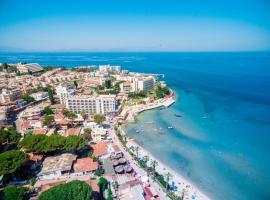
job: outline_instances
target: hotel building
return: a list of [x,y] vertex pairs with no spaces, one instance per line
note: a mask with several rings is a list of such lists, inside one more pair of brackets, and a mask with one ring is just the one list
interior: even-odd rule
[[101,113],[104,114],[115,113],[117,110],[117,104],[116,95],[101,95],[97,96],[81,95],[75,95],[71,96],[68,96],[65,103],[67,108],[71,111],[75,113],[79,113],[84,110],[87,114]]

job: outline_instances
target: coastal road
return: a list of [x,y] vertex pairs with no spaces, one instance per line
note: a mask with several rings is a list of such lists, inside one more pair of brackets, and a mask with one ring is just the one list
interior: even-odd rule
[[114,144],[116,144],[121,150],[123,152],[125,157],[129,162],[131,166],[137,174],[137,178],[144,177],[142,176],[146,176],[149,178],[149,182],[150,184],[154,189],[157,193],[159,195],[160,199],[165,200],[169,199],[166,195],[166,194],[158,184],[159,183],[154,182],[151,177],[148,176],[146,171],[139,167],[139,166],[137,163],[126,150],[123,146],[121,142],[119,140],[116,134],[114,129],[112,128],[108,130],[109,134],[113,140]]

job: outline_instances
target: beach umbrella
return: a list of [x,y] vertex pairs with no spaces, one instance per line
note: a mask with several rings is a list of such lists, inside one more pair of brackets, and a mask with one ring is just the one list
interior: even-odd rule
[[116,160],[113,162],[113,166],[115,166],[119,165],[119,161]]
[[121,158],[118,160],[120,164],[125,164],[126,163],[126,159],[125,158]]
[[125,172],[129,173],[132,172],[133,168],[129,165],[128,165],[124,166],[124,168]]
[[124,172],[124,170],[122,166],[118,166],[116,167],[115,168],[115,172],[120,174]]

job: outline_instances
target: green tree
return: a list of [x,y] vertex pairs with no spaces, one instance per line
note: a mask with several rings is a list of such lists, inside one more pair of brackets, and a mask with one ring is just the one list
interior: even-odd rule
[[28,190],[29,189],[25,187],[9,186],[7,187],[5,187],[3,191],[4,200],[23,200],[25,196],[25,194]]
[[43,126],[49,126],[53,123],[51,122],[54,122],[55,118],[54,120],[54,116],[47,115],[47,117],[46,115],[43,121]]
[[71,151],[72,150],[79,150],[86,146],[88,144],[83,139],[77,136],[68,136],[67,138],[66,136],[65,146],[65,150]]
[[78,84],[76,80],[75,79],[74,84],[77,90],[78,87]]
[[98,184],[100,191],[101,199],[103,199],[103,193],[108,187],[108,183],[107,179],[103,178],[105,177],[100,177],[98,183]]
[[9,174],[14,172],[24,164],[28,161],[28,155],[25,153],[18,150],[11,150],[0,154],[0,175],[2,175]]
[[151,165],[153,172],[153,176],[155,180],[156,168],[157,164],[158,166],[158,162],[155,160],[151,160]]
[[104,84],[106,89],[112,88],[111,87],[111,80],[108,79],[107,81],[106,79]]
[[19,98],[23,99],[28,103],[35,101],[35,99],[31,96],[27,94],[24,94],[19,97]]
[[19,146],[25,148],[27,151],[37,153],[43,153],[47,154],[48,153],[59,152],[64,150],[68,151],[79,150],[86,146],[87,144],[85,140],[84,139],[77,136],[70,136],[66,137],[59,135],[53,135],[49,136],[43,135],[33,135],[29,134],[22,140]]
[[106,119],[104,115],[102,114],[95,114],[94,117],[94,122],[96,122],[98,124],[102,124],[102,121],[103,123]]
[[169,172],[168,171],[165,175],[166,183],[166,189],[168,192],[168,189],[170,178],[172,178],[172,174]]
[[54,99],[53,92],[52,88],[50,86],[46,88],[48,89],[47,90],[50,102],[52,103],[50,104],[54,104],[55,103]]
[[44,192],[39,196],[38,200],[84,200],[91,200],[92,198],[92,189],[89,185],[82,181],[76,180],[75,180],[68,183],[56,186]]
[[15,128],[8,128],[4,129],[0,129],[0,142],[1,146],[3,146],[7,144],[11,144],[16,143],[18,142],[21,136],[18,133]]
[[29,151],[29,152],[40,153],[40,151],[43,147],[40,145],[46,140],[48,136],[44,135],[35,135],[29,134],[20,142],[19,147],[22,147]]
[[44,108],[44,112],[47,116],[48,115],[54,114],[53,110],[49,107],[48,106]]
[[68,117],[66,118],[73,120],[77,118],[77,114],[76,114],[72,112],[68,112],[66,116]]
[[89,128],[85,128],[84,131],[84,135],[83,133],[82,138],[86,140],[87,141],[93,140],[92,139],[92,135],[91,134],[92,130]]

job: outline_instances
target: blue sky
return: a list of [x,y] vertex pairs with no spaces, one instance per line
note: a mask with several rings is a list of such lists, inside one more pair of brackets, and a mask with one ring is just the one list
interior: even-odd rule
[[6,49],[34,51],[78,51],[82,50],[103,51],[123,50],[132,51],[247,51],[270,50],[270,0],[169,0],[113,0],[48,0],[44,1],[32,0],[0,0],[0,49]]

